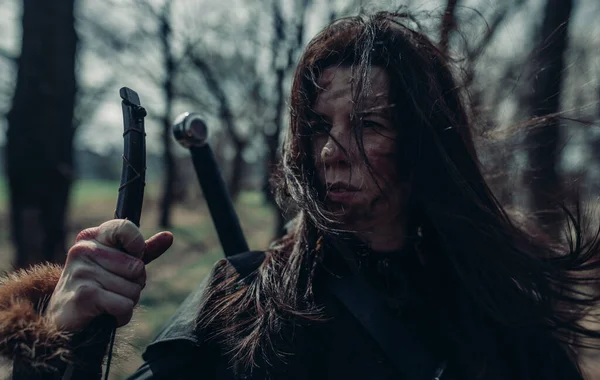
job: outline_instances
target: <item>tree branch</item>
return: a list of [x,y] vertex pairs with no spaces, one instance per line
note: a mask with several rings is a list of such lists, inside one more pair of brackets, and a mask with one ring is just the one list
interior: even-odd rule
[[[469,51],[467,58],[471,61],[476,60],[487,47],[499,29],[499,27],[506,19],[509,13],[510,6],[506,6],[498,12],[495,13],[495,16],[491,23],[489,24],[483,37],[479,42],[477,46]],[[520,8],[524,4],[524,0],[518,0],[514,5],[512,12],[514,12]]]
[[470,87],[473,82],[475,75],[475,64],[477,60],[483,53],[489,45],[492,39],[495,37],[501,26],[505,21],[511,12],[508,11],[516,12],[524,3],[524,0],[518,0],[511,5],[505,5],[502,9],[495,13],[493,20],[489,23],[484,35],[479,41],[477,45],[471,48],[468,47],[466,56],[467,60],[465,86]]
[[73,125],[77,128],[80,126],[85,118],[91,118],[91,117],[97,109],[101,99],[108,93],[113,90],[117,82],[116,77],[111,77],[99,86],[93,87],[82,87],[80,90],[80,99],[75,109]]
[[225,92],[215,74],[208,64],[196,54],[190,54],[190,62],[197,68],[202,75],[207,85],[208,89],[217,100],[219,104],[219,116],[223,121],[227,131],[236,146],[240,146],[243,145],[243,141],[236,131],[235,126],[232,109]]

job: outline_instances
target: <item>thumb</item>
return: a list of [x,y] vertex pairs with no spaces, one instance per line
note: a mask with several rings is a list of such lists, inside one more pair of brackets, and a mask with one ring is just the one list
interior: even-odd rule
[[146,247],[144,251],[143,258],[144,263],[147,264],[151,262],[159,257],[172,245],[173,241],[173,237],[172,233],[168,232],[159,232],[146,240]]

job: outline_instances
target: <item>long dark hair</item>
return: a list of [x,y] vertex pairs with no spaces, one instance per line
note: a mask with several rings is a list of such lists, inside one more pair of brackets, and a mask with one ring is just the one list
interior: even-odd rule
[[536,372],[528,369],[545,366],[552,374],[556,366],[570,367],[577,372],[575,361],[569,359],[567,343],[577,342],[581,336],[600,336],[579,326],[578,321],[597,298],[583,291],[593,280],[588,274],[597,266],[593,256],[598,250],[597,235],[585,243],[578,215],[567,213],[570,246],[562,249],[540,234],[532,235],[513,223],[484,180],[471,134],[471,123],[463,92],[454,79],[450,59],[423,34],[408,26],[406,15],[381,12],[374,14],[341,19],[328,26],[309,43],[297,67],[291,93],[291,120],[284,147],[277,189],[283,207],[295,207],[297,214],[294,230],[272,246],[265,261],[252,277],[243,281],[228,272],[224,263],[217,267],[198,326],[222,344],[237,368],[243,370],[286,357],[278,347],[287,327],[307,322],[313,323],[321,318],[319,305],[314,301],[313,280],[321,258],[320,237],[335,232],[335,227],[320,198],[311,149],[311,129],[308,116],[318,93],[317,81],[325,68],[337,65],[351,67],[357,79],[355,104],[360,105],[362,90],[369,86],[369,69],[374,66],[385,68],[390,80],[389,91],[398,130],[399,170],[412,173],[411,224],[421,227],[431,281],[431,300],[441,317],[436,321],[454,361],[460,366],[466,379],[480,376],[521,373],[519,378],[529,378]]

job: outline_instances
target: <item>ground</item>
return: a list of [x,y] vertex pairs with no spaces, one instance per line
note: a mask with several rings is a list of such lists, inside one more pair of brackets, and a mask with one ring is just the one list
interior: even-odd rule
[[[141,363],[141,354],[143,350],[184,299],[200,282],[209,272],[213,264],[223,256],[208,210],[202,199],[175,206],[173,213],[173,227],[169,229],[174,234],[175,240],[173,246],[161,257],[147,266],[148,280],[140,301],[140,306],[131,324],[133,331],[133,339],[125,339],[129,348],[126,360],[119,360],[111,367],[111,379],[120,379],[133,372]],[[85,228],[98,225],[112,217],[115,205],[118,184],[113,182],[79,181],[74,188],[70,216],[68,241],[71,243],[78,232]],[[236,209],[239,215],[250,249],[265,249],[273,236],[274,216],[272,211],[264,205],[262,194],[258,192],[247,192],[241,194],[236,204]],[[10,271],[13,254],[9,239],[9,230],[6,200],[6,191],[1,191],[0,196],[0,269]],[[141,228],[145,236],[149,236],[158,231],[157,186],[149,184],[147,188],[142,215]]]

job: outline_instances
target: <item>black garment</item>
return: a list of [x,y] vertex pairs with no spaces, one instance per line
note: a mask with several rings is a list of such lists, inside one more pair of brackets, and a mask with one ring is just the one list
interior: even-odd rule
[[[400,375],[365,329],[346,309],[336,298],[324,292],[319,292],[321,296],[320,302],[326,306],[326,314],[330,320],[309,326],[298,327],[294,332],[294,355],[290,359],[289,365],[277,366],[269,372],[272,379],[400,379]],[[234,375],[228,368],[228,364],[218,348],[206,342],[194,333],[194,322],[204,295],[206,284],[211,281],[207,278],[181,306],[143,355],[145,363],[129,380],[156,379],[189,379],[194,378],[221,379],[235,379]],[[265,375],[259,370],[252,374],[251,379],[262,379]],[[229,260],[234,266],[241,261],[238,256]],[[331,266],[328,270],[339,272],[340,266]],[[240,270],[247,271],[248,267]]]
[[[271,380],[345,379],[403,379],[370,335],[337,299],[323,289],[321,281],[315,281],[315,291],[330,320],[306,326],[299,326],[292,332],[293,354],[286,365],[276,365],[268,372]],[[230,369],[227,357],[217,346],[195,333],[194,324],[205,295],[205,288],[210,281],[208,277],[184,302],[143,355],[145,362],[129,380],[168,379],[211,379],[220,380],[243,379],[265,379],[265,373],[260,369],[245,377],[236,377]],[[391,255],[368,255],[357,260],[360,269],[382,293],[389,297],[390,309],[398,314],[418,334],[436,359],[448,359],[448,366],[440,380],[471,380],[477,377],[464,374],[459,360],[449,348],[444,332],[439,330],[443,317],[433,309],[423,306],[429,304],[422,280],[428,281],[416,256],[405,252],[398,252]],[[565,364],[568,360],[566,355],[555,342],[548,341],[547,350],[522,356],[516,354],[539,346],[525,342],[517,347],[511,346],[513,339],[501,331],[491,331],[489,342],[499,354],[491,367],[495,369],[478,378],[484,380],[512,380],[529,379],[560,380],[581,379],[574,367]],[[256,252],[243,254],[229,259],[238,272],[248,273],[260,265],[265,255]],[[331,254],[323,264],[323,273],[347,274],[348,267],[343,260],[332,259]],[[535,364],[519,362],[519,357],[535,358]],[[386,278],[392,271],[401,271]],[[503,345],[502,336],[509,344]],[[463,307],[458,300],[457,307]]]

